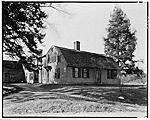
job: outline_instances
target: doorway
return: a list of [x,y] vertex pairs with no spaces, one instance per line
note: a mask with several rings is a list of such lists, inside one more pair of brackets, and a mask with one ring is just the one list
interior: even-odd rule
[[96,70],[96,81],[97,83],[101,83],[101,70]]

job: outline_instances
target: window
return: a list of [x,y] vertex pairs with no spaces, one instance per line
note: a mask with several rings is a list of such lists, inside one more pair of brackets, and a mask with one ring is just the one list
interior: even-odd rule
[[14,63],[12,62],[10,64],[12,69],[13,67],[14,69]]
[[107,79],[116,79],[117,77],[117,70],[107,70]]
[[10,74],[10,81],[15,81],[15,74]]
[[107,79],[111,79],[111,70],[107,70]]
[[73,68],[73,78],[80,78],[81,75],[80,68]]
[[60,78],[60,68],[57,68],[55,71],[55,78],[58,79]]
[[48,54],[48,64],[50,61],[50,56]]
[[74,69],[73,67],[73,78],[89,78],[89,69],[85,68],[79,68],[75,67]]
[[51,62],[54,62],[52,63],[56,62],[56,56],[52,56],[51,58]]
[[86,68],[82,68],[82,78],[89,78],[89,70]]
[[76,78],[79,77],[79,68],[75,68],[75,76]]
[[48,61],[48,62],[52,63],[56,62],[56,56],[50,56],[49,54]]
[[60,62],[61,62],[61,56],[59,56],[61,55],[57,56],[57,61]]
[[117,78],[117,70],[113,70],[112,74],[112,78],[115,79]]

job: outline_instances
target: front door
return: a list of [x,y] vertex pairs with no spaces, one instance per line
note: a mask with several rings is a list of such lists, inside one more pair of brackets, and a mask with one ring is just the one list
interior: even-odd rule
[[47,80],[46,82],[48,85],[49,81],[49,71],[51,70],[47,70]]
[[101,70],[96,70],[96,81],[97,83],[101,83]]

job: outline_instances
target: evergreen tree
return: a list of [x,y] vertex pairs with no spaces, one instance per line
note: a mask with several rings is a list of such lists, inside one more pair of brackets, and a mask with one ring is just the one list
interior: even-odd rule
[[19,58],[20,60],[22,59],[31,63],[33,58],[37,58],[41,53],[41,50],[37,47],[38,43],[41,44],[43,43],[43,38],[45,37],[45,33],[42,32],[44,28],[46,28],[45,20],[48,16],[47,15],[41,8],[44,7],[48,7],[58,11],[59,12],[64,13],[69,15],[69,13],[65,11],[65,9],[60,5],[62,4],[57,4],[53,5],[52,3],[28,2],[11,2],[3,1],[2,4],[2,30],[3,38],[2,36],[3,42],[3,53],[13,58]]
[[[46,34],[42,33],[42,29],[46,27],[45,26],[43,20],[44,19],[47,17],[46,13],[41,10],[40,5],[42,4],[38,3],[34,3],[20,2],[2,2],[3,12],[2,20],[3,40],[3,52],[7,54],[12,57],[24,58],[28,58],[27,59],[34,55],[35,56],[36,56],[40,53],[40,49],[39,51],[37,45],[38,43],[42,43],[42,40]],[[29,54],[27,54],[27,50]]]
[[111,19],[109,20],[109,24],[107,29],[107,34],[105,38],[104,39],[104,44],[105,46],[104,51],[106,55],[112,57],[118,64],[122,69],[122,72],[125,74],[131,74],[138,73],[139,75],[139,71],[138,67],[135,67],[135,63],[139,61],[133,61],[134,56],[133,54],[136,48],[137,43],[137,39],[135,35],[136,31],[134,31],[132,32],[130,28],[130,21],[120,7],[116,6],[115,7],[112,14],[110,15]]

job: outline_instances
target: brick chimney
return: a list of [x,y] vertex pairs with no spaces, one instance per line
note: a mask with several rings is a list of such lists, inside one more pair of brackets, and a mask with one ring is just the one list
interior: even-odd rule
[[75,41],[74,44],[74,49],[80,51],[80,42],[79,41]]

